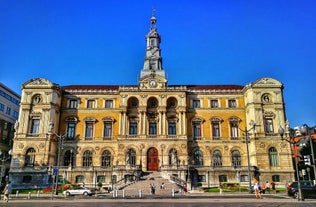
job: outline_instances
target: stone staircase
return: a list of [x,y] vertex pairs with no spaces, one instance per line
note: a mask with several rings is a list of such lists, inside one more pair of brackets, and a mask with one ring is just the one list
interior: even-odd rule
[[[146,172],[139,181],[135,181],[126,186],[122,189],[118,191],[118,196],[122,196],[124,189],[124,196],[131,197],[139,197],[140,191],[141,190],[142,197],[143,196],[150,196],[148,195],[160,197],[161,196],[165,197],[172,196],[174,191],[175,194],[179,193],[179,191],[180,187],[175,183],[167,178],[162,176],[161,172]],[[150,190],[150,184],[154,184],[156,186],[155,190],[155,194],[153,195]],[[164,184],[165,188],[163,191],[160,187],[163,182]]]

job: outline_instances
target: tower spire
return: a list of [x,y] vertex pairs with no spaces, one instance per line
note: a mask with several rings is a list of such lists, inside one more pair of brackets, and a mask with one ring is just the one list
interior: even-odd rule
[[153,7],[152,12],[152,16],[150,19],[150,30],[148,34],[146,36],[146,54],[144,62],[144,66],[141,72],[140,79],[150,74],[154,74],[159,75],[165,78],[165,72],[162,67],[162,60],[160,46],[161,38],[157,31],[156,25],[157,21],[156,17],[154,16],[155,14],[155,10]]

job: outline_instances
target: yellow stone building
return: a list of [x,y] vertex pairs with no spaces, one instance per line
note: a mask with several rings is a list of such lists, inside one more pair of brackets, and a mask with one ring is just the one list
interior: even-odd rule
[[261,78],[245,86],[237,85],[168,85],[163,67],[160,46],[161,39],[156,27],[156,17],[150,18],[150,30],[146,37],[146,51],[143,68],[140,72],[140,79],[137,85],[79,85],[61,86],[43,78],[33,78],[22,85],[22,95],[19,118],[15,134],[10,176],[14,188],[46,187],[51,185],[54,175],[74,184],[84,183],[88,186],[95,186],[100,183],[117,187],[130,180],[139,179],[142,173],[154,171],[160,172],[162,176],[194,186],[200,183],[205,187],[216,185],[220,182],[230,182],[248,185],[257,167],[260,171],[262,180],[274,181],[278,184],[282,184],[294,177],[290,148],[288,143],[282,143],[277,131],[280,126],[286,128],[286,119],[283,95],[283,84],[272,78]]

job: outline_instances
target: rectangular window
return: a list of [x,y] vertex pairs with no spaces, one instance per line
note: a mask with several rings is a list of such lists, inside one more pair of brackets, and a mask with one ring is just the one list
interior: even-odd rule
[[0,103],[0,111],[4,111],[4,104]]
[[78,100],[76,99],[71,99],[70,101],[69,99],[69,104],[68,108],[75,109],[78,107]]
[[149,134],[152,135],[156,135],[157,133],[156,127],[156,123],[154,122],[150,122],[149,125]]
[[132,135],[137,135],[137,122],[132,122],[130,123],[130,127],[129,134]]
[[201,136],[201,129],[200,122],[194,122],[193,125],[193,137],[196,138],[200,138]]
[[9,115],[11,114],[11,109],[12,108],[8,107],[6,109],[6,114]]
[[19,115],[20,114],[16,111],[13,111],[13,117],[17,119]]
[[195,108],[200,108],[200,100],[193,100],[192,103],[192,107]]
[[273,125],[273,120],[271,119],[265,119],[265,131],[267,134],[272,133],[274,132]]
[[67,138],[69,139],[73,139],[75,138],[76,124],[74,123],[68,123],[67,126]]
[[88,138],[92,138],[93,136],[93,131],[94,123],[92,122],[86,122],[85,137]]
[[248,182],[248,175],[241,175],[240,178],[240,182]]
[[104,125],[104,137],[106,138],[110,138],[112,135],[112,122],[105,122]]
[[236,108],[236,100],[228,100],[228,107],[231,108]]
[[105,108],[113,108],[113,100],[105,100]]
[[39,128],[40,120],[38,119],[32,119],[31,122],[31,126],[30,133],[34,135],[40,134],[39,133]]
[[218,108],[218,100],[211,100],[211,108]]
[[174,122],[169,122],[168,129],[168,134],[171,135],[176,135],[176,123]]
[[213,138],[217,138],[216,139],[220,138],[220,129],[219,122],[212,122],[212,130]]
[[227,175],[219,175],[219,182],[227,182]]
[[233,139],[237,139],[238,137],[238,127],[237,123],[233,122],[230,123],[231,137]]
[[95,100],[88,100],[87,103],[87,108],[95,108]]

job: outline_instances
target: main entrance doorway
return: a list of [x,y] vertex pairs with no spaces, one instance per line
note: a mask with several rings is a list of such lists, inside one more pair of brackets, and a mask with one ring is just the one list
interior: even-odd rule
[[159,163],[158,154],[158,150],[155,148],[153,147],[149,149],[147,153],[147,170],[150,171],[158,171]]

